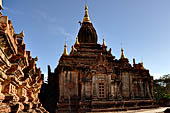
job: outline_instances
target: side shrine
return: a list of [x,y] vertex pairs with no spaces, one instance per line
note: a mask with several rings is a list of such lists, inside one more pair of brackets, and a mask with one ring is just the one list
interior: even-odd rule
[[42,95],[41,100],[45,108],[51,113],[55,113],[56,111],[60,113],[77,112],[83,113],[88,111],[97,112],[111,111],[120,110],[135,109],[148,108],[155,107],[155,103],[153,99],[153,77],[149,75],[149,70],[145,69],[142,63],[135,63],[135,59],[133,59],[133,65],[129,64],[129,60],[125,57],[123,47],[121,50],[121,55],[120,59],[116,59],[111,53],[111,49],[107,50],[107,46],[103,38],[103,44],[97,44],[98,37],[95,29],[88,15],[88,8],[86,3],[85,9],[85,13],[84,18],[77,36],[75,44],[72,47],[70,54],[68,54],[67,49],[67,44],[64,45],[64,51],[60,59],[58,65],[52,73],[49,65],[48,68],[48,83],[43,88],[41,94]]
[[[8,20],[8,16],[2,16],[1,11],[0,13],[0,113],[48,113],[42,106],[38,98],[38,95],[40,91],[41,86],[43,83],[44,76],[45,75],[41,74],[40,68],[37,68],[36,63],[37,59],[38,60],[37,56],[36,58],[32,58],[30,51],[26,51],[26,46],[23,41],[24,34],[23,30],[21,33],[17,34],[14,32],[14,29],[11,20]],[[2,9],[2,2],[1,5],[0,9]]]

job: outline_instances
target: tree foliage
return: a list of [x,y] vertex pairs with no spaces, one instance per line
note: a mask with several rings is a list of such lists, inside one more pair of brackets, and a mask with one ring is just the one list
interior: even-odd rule
[[168,75],[164,75],[158,79],[154,80],[154,95],[156,100],[158,104],[161,104],[161,101],[164,100],[169,101],[170,99],[170,74],[166,74]]

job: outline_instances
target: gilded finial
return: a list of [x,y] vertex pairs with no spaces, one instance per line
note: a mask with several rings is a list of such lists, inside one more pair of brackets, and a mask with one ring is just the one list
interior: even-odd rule
[[67,47],[66,40],[65,42],[63,55],[68,56]]
[[90,16],[89,18],[88,11],[87,0],[86,0],[85,7],[85,13],[84,17],[83,22],[86,22],[91,23]]
[[79,45],[80,44],[78,40],[78,37],[76,37],[76,41],[75,45]]
[[103,47],[106,47],[106,44],[104,40],[104,35],[103,37]]
[[123,48],[121,48],[121,59],[124,59],[125,57]]
[[141,69],[145,69],[143,64],[143,60],[141,63]]

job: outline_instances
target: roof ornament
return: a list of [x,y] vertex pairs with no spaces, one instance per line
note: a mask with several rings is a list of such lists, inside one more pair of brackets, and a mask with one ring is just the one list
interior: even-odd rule
[[146,69],[144,67],[143,60],[141,63],[141,69]]
[[15,35],[17,39],[21,39],[22,40],[24,36],[24,30],[22,30],[20,34],[15,34]]
[[123,44],[121,41],[121,58],[119,59],[125,59],[126,58],[124,54],[124,50],[122,46]]
[[65,56],[68,56],[67,48],[66,39],[65,42],[63,55]]
[[106,44],[104,40],[104,35],[103,37],[103,47],[106,47]]
[[91,23],[90,16],[89,18],[88,11],[87,0],[85,0],[85,14],[83,19],[83,23],[86,22]]
[[133,58],[133,65],[137,64],[135,62],[135,58]]
[[121,48],[121,59],[125,59],[125,57],[123,48]]
[[80,24],[81,27],[82,23],[81,21],[77,22]]
[[37,56],[33,59],[36,61],[38,61],[38,56]]
[[73,52],[77,52],[77,50],[74,46],[73,44],[71,51]]
[[112,51],[112,50],[110,47],[109,52],[110,55]]
[[75,45],[79,45],[80,44],[78,40],[78,36],[76,37],[76,41]]

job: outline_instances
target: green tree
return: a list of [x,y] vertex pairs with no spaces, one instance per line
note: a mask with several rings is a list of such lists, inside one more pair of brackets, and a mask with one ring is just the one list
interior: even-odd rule
[[154,80],[154,95],[156,100],[159,105],[160,103],[160,101],[163,100],[169,100],[170,98],[170,74],[166,74],[168,75],[164,75],[158,79]]

